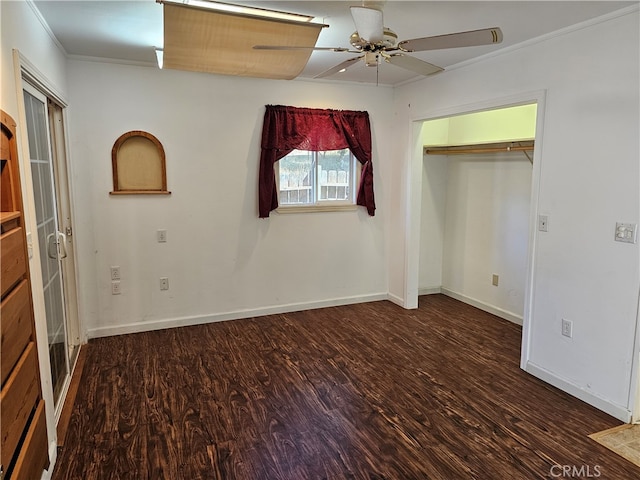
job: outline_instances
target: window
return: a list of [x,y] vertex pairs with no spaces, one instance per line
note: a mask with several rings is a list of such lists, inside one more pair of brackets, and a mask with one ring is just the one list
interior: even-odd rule
[[301,210],[297,207],[320,207],[316,210],[339,209],[355,205],[355,179],[357,175],[356,169],[357,161],[348,148],[343,150],[317,151],[294,150],[277,162],[278,172],[278,187],[280,211],[288,209]]
[[[283,207],[281,211],[297,211],[301,209],[324,210],[351,209],[355,205],[365,206],[370,217],[375,215],[375,204],[373,186],[372,143],[369,117],[367,111],[327,110],[271,105],[267,105],[263,124],[258,185],[258,214],[260,218],[267,218],[272,210],[279,208],[281,192],[279,185],[281,167],[283,174],[291,173],[286,170],[296,171],[290,166],[280,167],[280,161],[293,153],[304,152],[307,157],[305,161],[307,166],[301,169],[296,187],[310,187],[305,189],[296,188],[296,190],[308,190],[307,195],[296,192],[297,198],[291,208]],[[346,188],[342,189],[336,168],[336,184],[322,185],[325,170],[328,182],[332,180],[331,165],[341,153],[345,153],[350,151],[348,177]],[[286,187],[291,187],[290,177],[286,177]],[[355,178],[359,179],[356,192]],[[361,172],[357,171],[354,164],[361,168]]]

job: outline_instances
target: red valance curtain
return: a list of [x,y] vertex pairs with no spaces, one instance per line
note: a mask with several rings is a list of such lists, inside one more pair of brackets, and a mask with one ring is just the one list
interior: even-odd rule
[[259,217],[264,218],[269,217],[270,212],[278,207],[278,194],[275,178],[274,163],[295,150],[324,151],[348,148],[363,166],[357,197],[357,204],[366,207],[369,215],[373,216],[375,211],[373,184],[373,171],[371,159],[371,132],[368,111],[348,111],[267,105],[264,118],[262,137],[259,179]]

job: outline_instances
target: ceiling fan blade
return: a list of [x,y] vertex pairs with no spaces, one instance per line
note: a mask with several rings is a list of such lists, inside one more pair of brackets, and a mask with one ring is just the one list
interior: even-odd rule
[[443,71],[444,69],[440,67],[410,56],[402,54],[392,54],[394,55],[385,56],[385,61],[397,66],[414,72],[422,75],[427,76]]
[[365,7],[353,6],[350,7],[356,30],[361,39],[371,43],[376,43],[382,41],[384,37],[383,16],[382,11],[376,9]]
[[315,78],[323,78],[331,75],[349,67],[355,64],[359,60],[365,56],[363,55],[351,58],[325,71],[314,77]]
[[343,47],[325,47],[303,46],[286,46],[264,45],[255,45],[251,48],[258,50],[275,50],[279,51],[294,50],[304,50],[325,51],[344,52],[357,53],[361,53],[358,51],[351,51],[347,48]]
[[441,49],[494,44],[502,42],[503,37],[501,29],[497,27],[485,29],[434,36],[402,41],[398,43],[398,48],[403,51],[412,52]]

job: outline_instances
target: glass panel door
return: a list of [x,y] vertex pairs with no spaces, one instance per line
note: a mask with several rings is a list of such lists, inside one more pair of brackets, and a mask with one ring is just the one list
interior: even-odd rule
[[24,97],[28,136],[30,160],[35,201],[38,240],[45,300],[48,340],[52,384],[56,411],[69,371],[69,365],[65,316],[65,307],[61,259],[66,256],[65,235],[60,232],[55,193],[54,174],[50,144],[46,97],[39,92],[25,85]]

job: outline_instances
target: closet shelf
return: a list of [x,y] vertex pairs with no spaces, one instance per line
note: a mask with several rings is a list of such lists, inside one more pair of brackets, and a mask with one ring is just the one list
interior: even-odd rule
[[423,155],[453,155],[476,154],[512,152],[520,152],[533,151],[534,147],[534,140],[527,141],[507,142],[468,145],[442,146],[424,146]]

